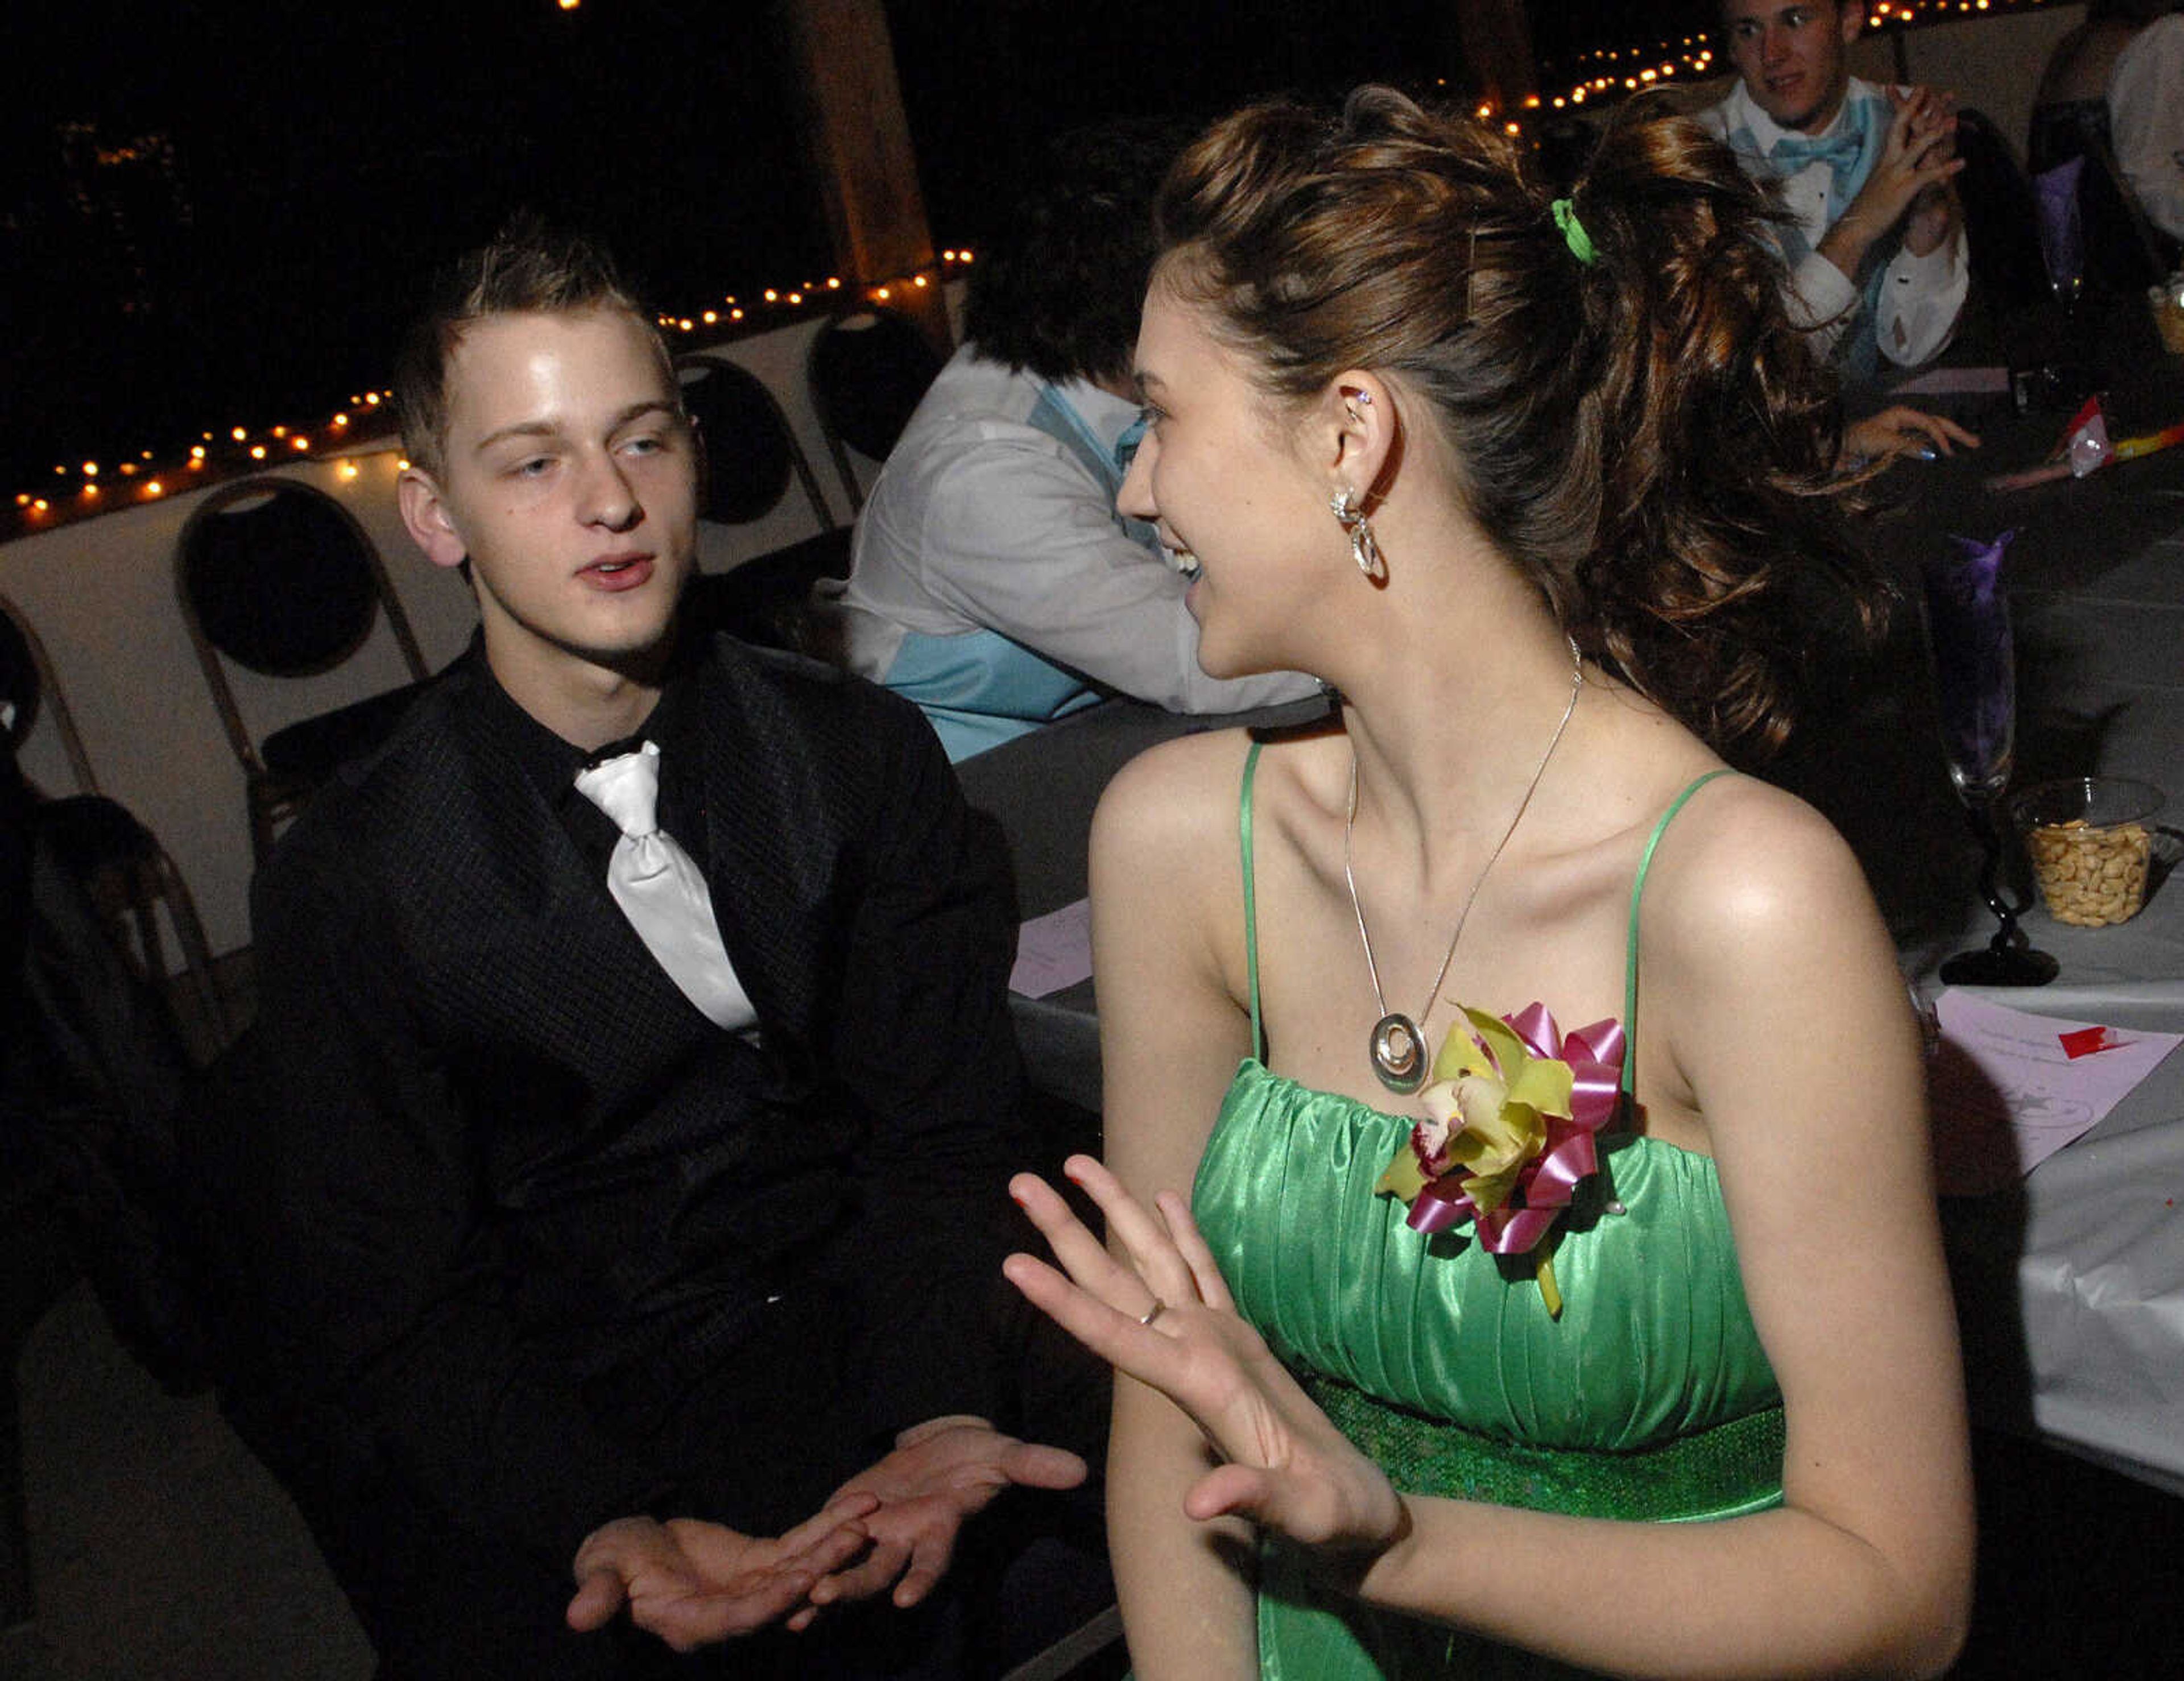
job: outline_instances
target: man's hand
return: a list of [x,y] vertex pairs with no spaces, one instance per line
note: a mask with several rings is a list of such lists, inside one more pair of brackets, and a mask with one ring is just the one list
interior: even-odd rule
[[1817,248],[1846,277],[1855,280],[1870,247],[1903,221],[1905,248],[1914,256],[1925,256],[1953,234],[1958,211],[1951,181],[1965,165],[1955,152],[1956,113],[1951,98],[1920,86],[1906,92],[1887,90],[1895,111],[1883,150],[1856,198]]
[[748,1634],[786,1616],[792,1628],[806,1627],[815,1613],[807,1598],[816,1585],[858,1555],[868,1539],[861,1522],[877,1504],[871,1497],[838,1497],[823,1511],[777,1539],[749,1536],[720,1525],[692,1519],[621,1518],[601,1527],[582,1542],[571,1567],[579,1586],[565,1614],[570,1627],[581,1632],[599,1628],[626,1606],[632,1621],[679,1652]]
[[[825,1577],[808,1595],[814,1606],[876,1595],[893,1584],[892,1603],[905,1610],[922,1601],[947,1572],[961,1525],[1011,1484],[1055,1490],[1075,1487],[1088,1473],[1083,1459],[1060,1448],[1023,1443],[976,1420],[945,1420],[903,1432],[894,1451],[835,1492],[836,1503],[857,1496],[876,1503],[861,1522],[872,1543],[869,1553],[850,1567]],[[802,1627],[801,1614],[789,1626]]]

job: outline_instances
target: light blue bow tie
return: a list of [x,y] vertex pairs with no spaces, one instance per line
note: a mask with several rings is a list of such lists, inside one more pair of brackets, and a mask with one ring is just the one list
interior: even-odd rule
[[1831,171],[1827,215],[1830,224],[1842,214],[1882,150],[1892,114],[1888,101],[1853,95],[1847,102],[1831,134],[1821,138],[1791,132],[1776,140],[1767,153],[1775,170],[1786,178],[1797,175],[1814,162],[1825,162]]
[[1831,213],[1854,194],[1858,165],[1864,149],[1863,135],[1854,127],[1847,124],[1827,139],[1814,139],[1800,135],[1787,135],[1774,142],[1768,156],[1781,176],[1786,179],[1800,174],[1814,162],[1825,162],[1830,167],[1832,177],[1830,193]]

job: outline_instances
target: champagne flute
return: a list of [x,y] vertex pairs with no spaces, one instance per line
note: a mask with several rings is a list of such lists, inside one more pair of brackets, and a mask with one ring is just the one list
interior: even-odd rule
[[2013,903],[2001,891],[2003,840],[1996,810],[2013,768],[2015,705],[2013,638],[2000,567],[2014,530],[1986,544],[1952,536],[1952,549],[1930,558],[1923,570],[1923,618],[1943,749],[1951,780],[1982,849],[1980,893],[2000,926],[1986,948],[1953,955],[1940,969],[1946,983],[2008,986],[2046,984],[2058,973],[2056,960],[2030,947],[2015,919],[2031,905],[2029,895]]
[[2073,316],[2083,287],[2084,253],[2079,186],[2086,160],[2081,155],[2042,172],[2035,180],[2039,246],[2053,292],[2068,316]]

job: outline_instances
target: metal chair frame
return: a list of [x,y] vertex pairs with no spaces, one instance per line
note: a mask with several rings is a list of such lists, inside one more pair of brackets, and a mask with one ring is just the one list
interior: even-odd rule
[[[806,381],[834,464],[854,510],[861,511],[864,497],[848,452],[852,446],[869,459],[883,460],[901,432],[900,423],[887,438],[868,437],[861,442],[846,437],[834,383],[839,376],[829,371],[829,364],[850,335],[865,331],[878,336],[874,343],[896,347],[922,346],[933,357],[928,385],[945,361],[910,318],[888,309],[873,308],[832,317],[813,338],[806,360]],[[916,404],[915,398],[900,418],[905,424]],[[861,329],[855,323],[870,322]]]
[[[787,648],[823,659],[831,657],[821,621],[810,610],[810,593],[817,579],[848,576],[852,528],[838,525],[807,456],[774,393],[747,368],[716,353],[696,352],[676,359],[677,376],[718,376],[747,412],[743,420],[764,430],[755,453],[777,450],[775,459],[763,464],[764,481],[733,487],[727,493],[716,480],[709,486],[705,519],[722,525],[754,523],[778,509],[794,483],[800,487],[817,527],[811,537],[694,579],[685,605],[694,623],[760,645]],[[716,436],[707,450],[709,481],[736,454],[737,440]]]
[[[270,769],[246,725],[227,678],[225,662],[233,657],[214,643],[204,626],[186,574],[193,543],[207,522],[238,503],[256,498],[298,494],[315,500],[335,515],[351,537],[414,682],[423,682],[429,673],[421,649],[374,542],[347,508],[327,493],[292,477],[263,476],[237,481],[209,494],[192,513],[177,540],[175,563],[176,592],[191,642],[232,750],[245,775],[254,855],[261,863],[270,852],[280,825],[297,815],[318,785],[317,779],[284,776]],[[329,660],[311,668],[264,673],[298,680],[330,671],[345,662],[369,639],[374,621],[368,617],[356,639]]]
[[36,693],[20,697],[13,734],[18,744],[26,737],[40,710],[51,717],[82,799],[111,807],[120,815],[113,823],[136,830],[134,849],[92,860],[85,888],[116,944],[153,986],[164,987],[170,977],[157,910],[164,905],[190,982],[212,1033],[224,1044],[234,1030],[198,914],[186,882],[157,837],[101,789],[73,713],[45,646],[29,620],[10,599],[0,594],[0,612],[20,635],[29,654]]
[[[687,374],[694,377],[682,381],[687,387],[699,378],[716,374],[733,382],[769,420],[769,427],[783,448],[794,481],[800,487],[822,533],[837,524],[810,460],[777,399],[762,381],[743,365],[717,352],[699,351],[677,357],[673,365],[679,378]],[[763,507],[739,515],[708,505],[701,517],[723,524],[750,524],[777,509],[789,486],[785,478],[777,493]],[[699,436],[710,456],[715,449],[725,449],[727,440],[713,438],[699,425]]]

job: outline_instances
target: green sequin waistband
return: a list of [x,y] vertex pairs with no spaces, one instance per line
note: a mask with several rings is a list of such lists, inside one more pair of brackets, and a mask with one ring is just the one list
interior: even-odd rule
[[1785,1417],[1779,1405],[1652,1447],[1622,1451],[1544,1448],[1492,1439],[1459,1426],[1429,1419],[1330,1378],[1299,1374],[1306,1392],[1351,1442],[1379,1465],[1401,1490],[1529,1509],[1635,1521],[1693,1521],[1737,1516],[1780,1504]]

